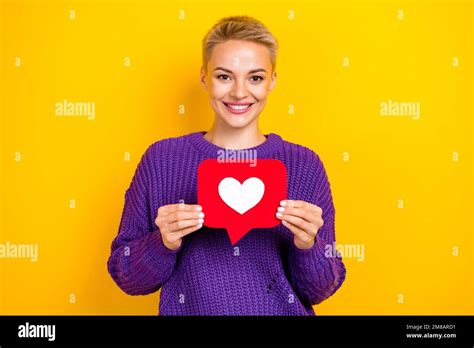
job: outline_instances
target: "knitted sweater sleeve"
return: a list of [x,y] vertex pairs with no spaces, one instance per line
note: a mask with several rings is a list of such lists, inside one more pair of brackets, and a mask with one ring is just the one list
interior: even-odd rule
[[144,295],[157,291],[170,276],[175,266],[178,250],[170,250],[163,244],[160,232],[156,225],[150,225],[150,221],[154,221],[155,217],[151,218],[149,199],[150,179],[152,165],[151,146],[141,158],[129,187],[126,191],[124,204],[118,234],[112,242],[111,253],[107,263],[109,273],[117,285],[126,293],[130,295]]
[[300,249],[291,241],[288,254],[290,278],[293,288],[302,300],[313,305],[321,302],[335,293],[345,280],[346,270],[341,257],[338,253],[325,256],[325,249],[327,245],[334,246],[335,240],[335,210],[332,198],[331,190],[327,175],[323,164],[318,156],[312,151],[313,161],[309,161],[315,165],[311,172],[313,173],[308,181],[308,188],[311,190],[310,195],[311,198],[309,202],[318,206],[322,209],[323,226],[319,229],[313,246],[308,249]]

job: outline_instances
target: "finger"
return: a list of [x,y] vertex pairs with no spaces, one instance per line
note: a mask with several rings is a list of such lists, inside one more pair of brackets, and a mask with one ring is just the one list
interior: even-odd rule
[[196,219],[200,219],[204,218],[205,214],[203,212],[191,211],[175,211],[163,217],[164,222],[170,224],[177,221],[182,220]]
[[196,226],[192,226],[181,230],[176,233],[180,235],[180,238],[182,238],[187,235],[196,231],[202,228],[202,226],[204,225],[200,224]]
[[181,203],[177,203],[179,204],[174,204],[166,205],[159,207],[158,211],[158,215],[160,215],[160,213],[165,215],[171,213],[175,211],[187,211],[191,212],[192,211],[202,211],[202,207],[199,205],[187,204]]
[[276,210],[284,215],[290,215],[294,216],[299,217],[307,221],[307,222],[314,223],[316,222],[318,218],[321,218],[320,214],[316,212],[301,208],[280,207]]
[[189,220],[180,220],[167,225],[168,230],[171,232],[178,232],[178,231],[192,226],[196,226],[202,224],[203,224],[204,219],[193,219]]
[[322,215],[322,210],[319,206],[300,200],[282,200],[279,204],[283,207],[297,208],[301,208],[321,213]]
[[317,226],[302,219],[301,218],[290,215],[278,215],[278,212],[277,214],[277,218],[279,218],[283,220],[284,221],[288,222],[302,230],[308,234],[314,237],[317,234],[318,228]]
[[185,236],[198,230],[202,228],[202,224],[200,224],[198,225],[189,227],[179,230],[174,233],[171,233],[167,235],[167,239],[168,239],[170,243],[174,243],[180,240]]
[[313,237],[308,234],[307,233],[296,226],[286,221],[282,221],[283,225],[289,229],[297,238],[306,243],[311,241],[311,240]]

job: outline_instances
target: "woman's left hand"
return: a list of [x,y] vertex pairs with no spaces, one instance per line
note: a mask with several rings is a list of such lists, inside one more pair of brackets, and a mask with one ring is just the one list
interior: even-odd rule
[[316,236],[319,229],[323,226],[322,209],[314,204],[299,200],[282,200],[275,216],[282,221],[283,225],[289,229],[294,235],[294,242],[297,247],[301,249],[306,249],[310,248],[314,245]]

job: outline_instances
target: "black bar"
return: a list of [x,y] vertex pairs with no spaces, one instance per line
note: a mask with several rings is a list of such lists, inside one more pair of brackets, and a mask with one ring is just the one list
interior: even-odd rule
[[[202,344],[217,344],[221,345],[234,344],[280,344],[290,346],[305,344],[315,347],[321,344],[329,345],[342,344],[402,344],[431,346],[440,345],[473,347],[474,341],[473,335],[474,325],[473,316],[326,316],[304,317],[183,317],[149,316],[1,316],[0,321],[0,348],[6,348],[19,345],[50,346],[61,344],[123,344],[134,346],[153,343],[162,345],[185,344],[193,345]],[[54,341],[49,341],[48,337],[19,337],[21,325],[24,333],[36,335],[39,330],[31,325],[55,325],[55,334]],[[407,334],[448,334],[456,337],[407,337]]]

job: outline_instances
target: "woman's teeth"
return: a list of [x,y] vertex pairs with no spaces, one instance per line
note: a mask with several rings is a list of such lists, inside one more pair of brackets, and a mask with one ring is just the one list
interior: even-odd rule
[[252,104],[241,105],[227,104],[225,104],[229,107],[235,110],[242,110],[247,108],[251,106]]

